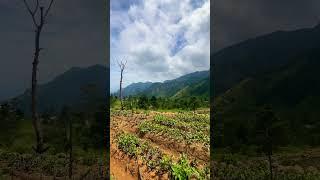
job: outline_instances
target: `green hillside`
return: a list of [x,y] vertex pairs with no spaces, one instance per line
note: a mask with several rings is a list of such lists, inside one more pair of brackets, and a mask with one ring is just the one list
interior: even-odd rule
[[[271,34],[248,41],[224,50],[225,58],[231,61],[227,63],[220,60],[219,72],[214,77],[215,84],[214,115],[215,125],[213,129],[216,146],[222,147],[231,146],[237,149],[242,145],[258,145],[256,139],[259,122],[258,115],[265,106],[270,107],[278,119],[274,124],[270,124],[271,127],[275,126],[283,131],[277,138],[284,138],[278,145],[320,145],[320,123],[319,119],[320,115],[319,111],[320,103],[320,77],[319,73],[320,61],[320,50],[316,45],[320,32],[318,28],[300,30],[292,32],[280,32]],[[270,49],[266,48],[264,54],[259,47],[249,50],[248,49],[253,44],[263,44],[264,41],[269,46],[278,47]],[[305,44],[298,45],[306,47],[294,51],[288,51],[293,44],[297,45],[302,42],[301,34],[305,34]],[[245,53],[248,60],[240,56],[236,59],[232,52]],[[283,37],[291,37],[290,41],[280,42]],[[232,73],[229,69],[235,69],[237,63],[242,65]],[[234,56],[232,61],[226,57]],[[273,59],[267,59],[264,57],[277,57]],[[222,75],[223,71],[230,74]],[[281,43],[283,47],[276,44]]]
[[214,93],[216,97],[234,86],[241,81],[250,77],[254,77],[275,71],[282,68],[286,68],[290,64],[297,60],[296,58],[302,54],[307,54],[311,51],[320,47],[320,25],[319,25],[312,28],[300,29],[293,31],[278,31],[265,35],[250,39],[223,49],[214,54],[211,58],[212,60],[212,73],[214,80]]
[[[107,77],[108,73],[107,68],[101,65],[95,65],[90,67],[84,68],[72,68],[64,73],[58,76],[51,81],[45,84],[40,84],[38,87],[38,102],[37,104],[39,112],[45,112],[52,113],[59,112],[63,106],[80,106],[89,99],[98,99],[105,98],[106,93],[107,89]],[[31,94],[30,90],[26,90],[25,93],[15,98],[14,101],[18,108],[22,110],[27,114],[30,112]]]
[[130,85],[123,89],[124,94],[125,96],[136,95],[138,96],[141,95],[160,97],[173,97],[177,98],[189,96],[209,97],[209,71],[199,71],[201,72],[196,72],[188,74],[172,80],[168,80],[163,82],[149,83],[135,83]]

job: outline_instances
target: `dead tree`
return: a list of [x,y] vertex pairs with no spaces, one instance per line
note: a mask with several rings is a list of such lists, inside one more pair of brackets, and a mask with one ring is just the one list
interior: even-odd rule
[[123,103],[123,94],[122,90],[123,76],[124,70],[126,66],[127,62],[128,61],[123,62],[125,61],[121,61],[119,62],[118,60],[118,65],[120,69],[120,82],[119,86],[120,84],[119,95],[121,106],[121,110],[125,109],[124,108]]
[[69,179],[72,179],[73,175],[73,151],[72,136],[72,118],[70,118],[69,121]]
[[40,52],[42,49],[40,46],[40,39],[41,33],[45,24],[50,10],[54,1],[55,0],[50,0],[50,2],[47,8],[45,8],[42,4],[41,6],[39,0],[34,0],[35,6],[33,10],[32,10],[30,6],[27,2],[28,1],[24,0],[23,1],[28,11],[31,16],[35,29],[35,41],[34,56],[32,66],[32,72],[31,93],[31,106],[32,116],[33,126],[35,131],[36,137],[36,147],[33,147],[34,151],[40,154],[46,151],[49,148],[44,146],[43,137],[42,133],[41,126],[37,112],[37,96],[36,98],[37,90],[37,70],[39,62],[39,58]]

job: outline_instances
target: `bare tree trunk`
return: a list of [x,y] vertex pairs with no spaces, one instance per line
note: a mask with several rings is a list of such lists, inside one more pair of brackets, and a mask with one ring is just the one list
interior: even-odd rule
[[72,142],[72,118],[70,118],[69,121],[70,125],[69,123],[69,179],[72,179],[73,173],[73,155],[72,157],[73,153],[72,155],[73,150],[72,145],[73,147]]
[[123,77],[123,73],[126,66],[127,60],[126,62],[120,61],[122,62],[118,62],[118,63],[120,70],[120,86],[119,95],[121,106],[121,110],[124,110],[123,101],[123,93],[122,89]]
[[122,90],[123,74],[123,69],[121,69],[120,82],[120,95],[121,109],[121,110],[125,109],[123,107],[123,103]]
[[269,164],[270,178],[272,180],[273,180],[273,175],[272,160],[272,138],[269,131],[270,131],[268,127],[266,132],[267,140],[267,151]]
[[39,26],[36,31],[35,34],[35,48],[34,59],[32,65],[32,86],[31,90],[32,102],[32,115],[33,125],[36,135],[36,147],[34,147],[34,149],[37,153],[41,153],[43,152],[45,148],[44,148],[42,132],[40,123],[37,112],[37,96],[36,98],[37,90],[37,69],[39,61],[39,54],[41,50],[40,47],[40,35],[42,28],[42,26]]
[[[34,57],[32,65],[32,72],[31,93],[31,103],[32,119],[32,123],[35,131],[36,137],[36,147],[33,147],[34,151],[40,154],[44,152],[49,148],[44,147],[42,131],[41,127],[41,123],[38,116],[37,111],[37,96],[36,98],[37,92],[37,73],[39,61],[39,55],[42,48],[40,48],[40,36],[47,16],[54,1],[55,0],[51,0],[50,3],[45,11],[43,6],[41,6],[39,0],[34,1],[36,2],[34,10],[32,10],[26,0],[23,0],[24,3],[30,15],[31,15],[34,26],[36,28],[35,33],[35,44]],[[39,5],[40,7],[40,18],[37,20],[39,9]]]

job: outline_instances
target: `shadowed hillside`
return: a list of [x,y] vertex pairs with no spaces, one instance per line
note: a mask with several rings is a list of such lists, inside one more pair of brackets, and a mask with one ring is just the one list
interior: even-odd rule
[[[63,106],[79,106],[83,102],[87,95],[86,94],[89,88],[95,93],[91,92],[91,95],[98,95],[102,97],[92,97],[95,98],[106,98],[101,95],[106,94],[107,82],[107,74],[108,76],[107,68],[101,65],[96,65],[86,68],[72,68],[64,73],[58,76],[51,81],[45,84],[39,85],[38,96],[38,108],[40,112],[59,112]],[[25,93],[17,97],[14,101],[18,108],[22,110],[28,114],[30,111],[30,102],[31,104],[30,90],[26,90]]]

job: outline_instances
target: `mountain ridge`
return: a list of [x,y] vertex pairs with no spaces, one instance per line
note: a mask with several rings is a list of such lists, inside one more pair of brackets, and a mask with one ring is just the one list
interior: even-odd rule
[[215,96],[232,87],[232,85],[239,82],[247,77],[256,75],[260,73],[265,73],[287,65],[297,56],[320,46],[320,29],[318,25],[312,28],[307,28],[290,31],[278,31],[271,33],[246,40],[223,49],[212,55],[213,62],[212,62],[214,74],[215,90]]
[[[287,134],[289,138],[283,145],[293,144],[294,145],[319,145],[320,141],[318,141],[320,126],[318,117],[320,116],[318,109],[320,105],[320,77],[319,73],[320,61],[320,26],[315,26],[317,27],[301,29],[293,31],[286,31],[276,32],[248,40],[223,50],[217,54],[213,55],[214,61],[214,82],[213,90],[215,94],[213,104],[215,121],[216,125],[213,129],[216,142],[216,146],[230,146],[237,142],[242,142],[242,144],[251,144],[253,139],[251,133],[255,133],[255,127],[254,125],[257,120],[257,114],[266,106],[271,107],[273,112],[280,119],[277,125],[282,124],[282,128],[287,129]],[[244,134],[241,138],[234,132],[240,132]],[[222,139],[226,137],[229,139]]]
[[[50,111],[56,112],[60,111],[63,106],[74,106],[84,101],[85,95],[89,91],[96,91],[95,93],[103,98],[102,96],[105,96],[107,91],[107,78],[108,68],[104,66],[100,65],[95,65],[81,68],[79,67],[75,67],[71,68],[65,72],[57,76],[50,81],[43,84],[38,84],[38,94],[37,92],[38,100],[37,107],[40,113]],[[31,94],[31,90],[27,89],[24,93],[14,98],[12,101],[19,109],[23,110],[26,114],[30,114]]]
[[[143,83],[133,83],[124,88],[123,91],[124,96],[137,96],[144,95],[148,96],[165,97],[171,97],[194,96],[205,96],[209,97],[209,70],[205,71],[198,71],[186,74],[174,79],[168,80],[161,82],[157,82],[149,83],[151,82]],[[198,93],[193,87],[197,86],[201,82],[201,86],[204,90],[205,88],[204,92]],[[119,90],[114,94],[115,95],[119,94]],[[143,84],[143,87],[139,86]],[[202,83],[201,81],[206,81]],[[132,88],[137,88],[133,90]]]

